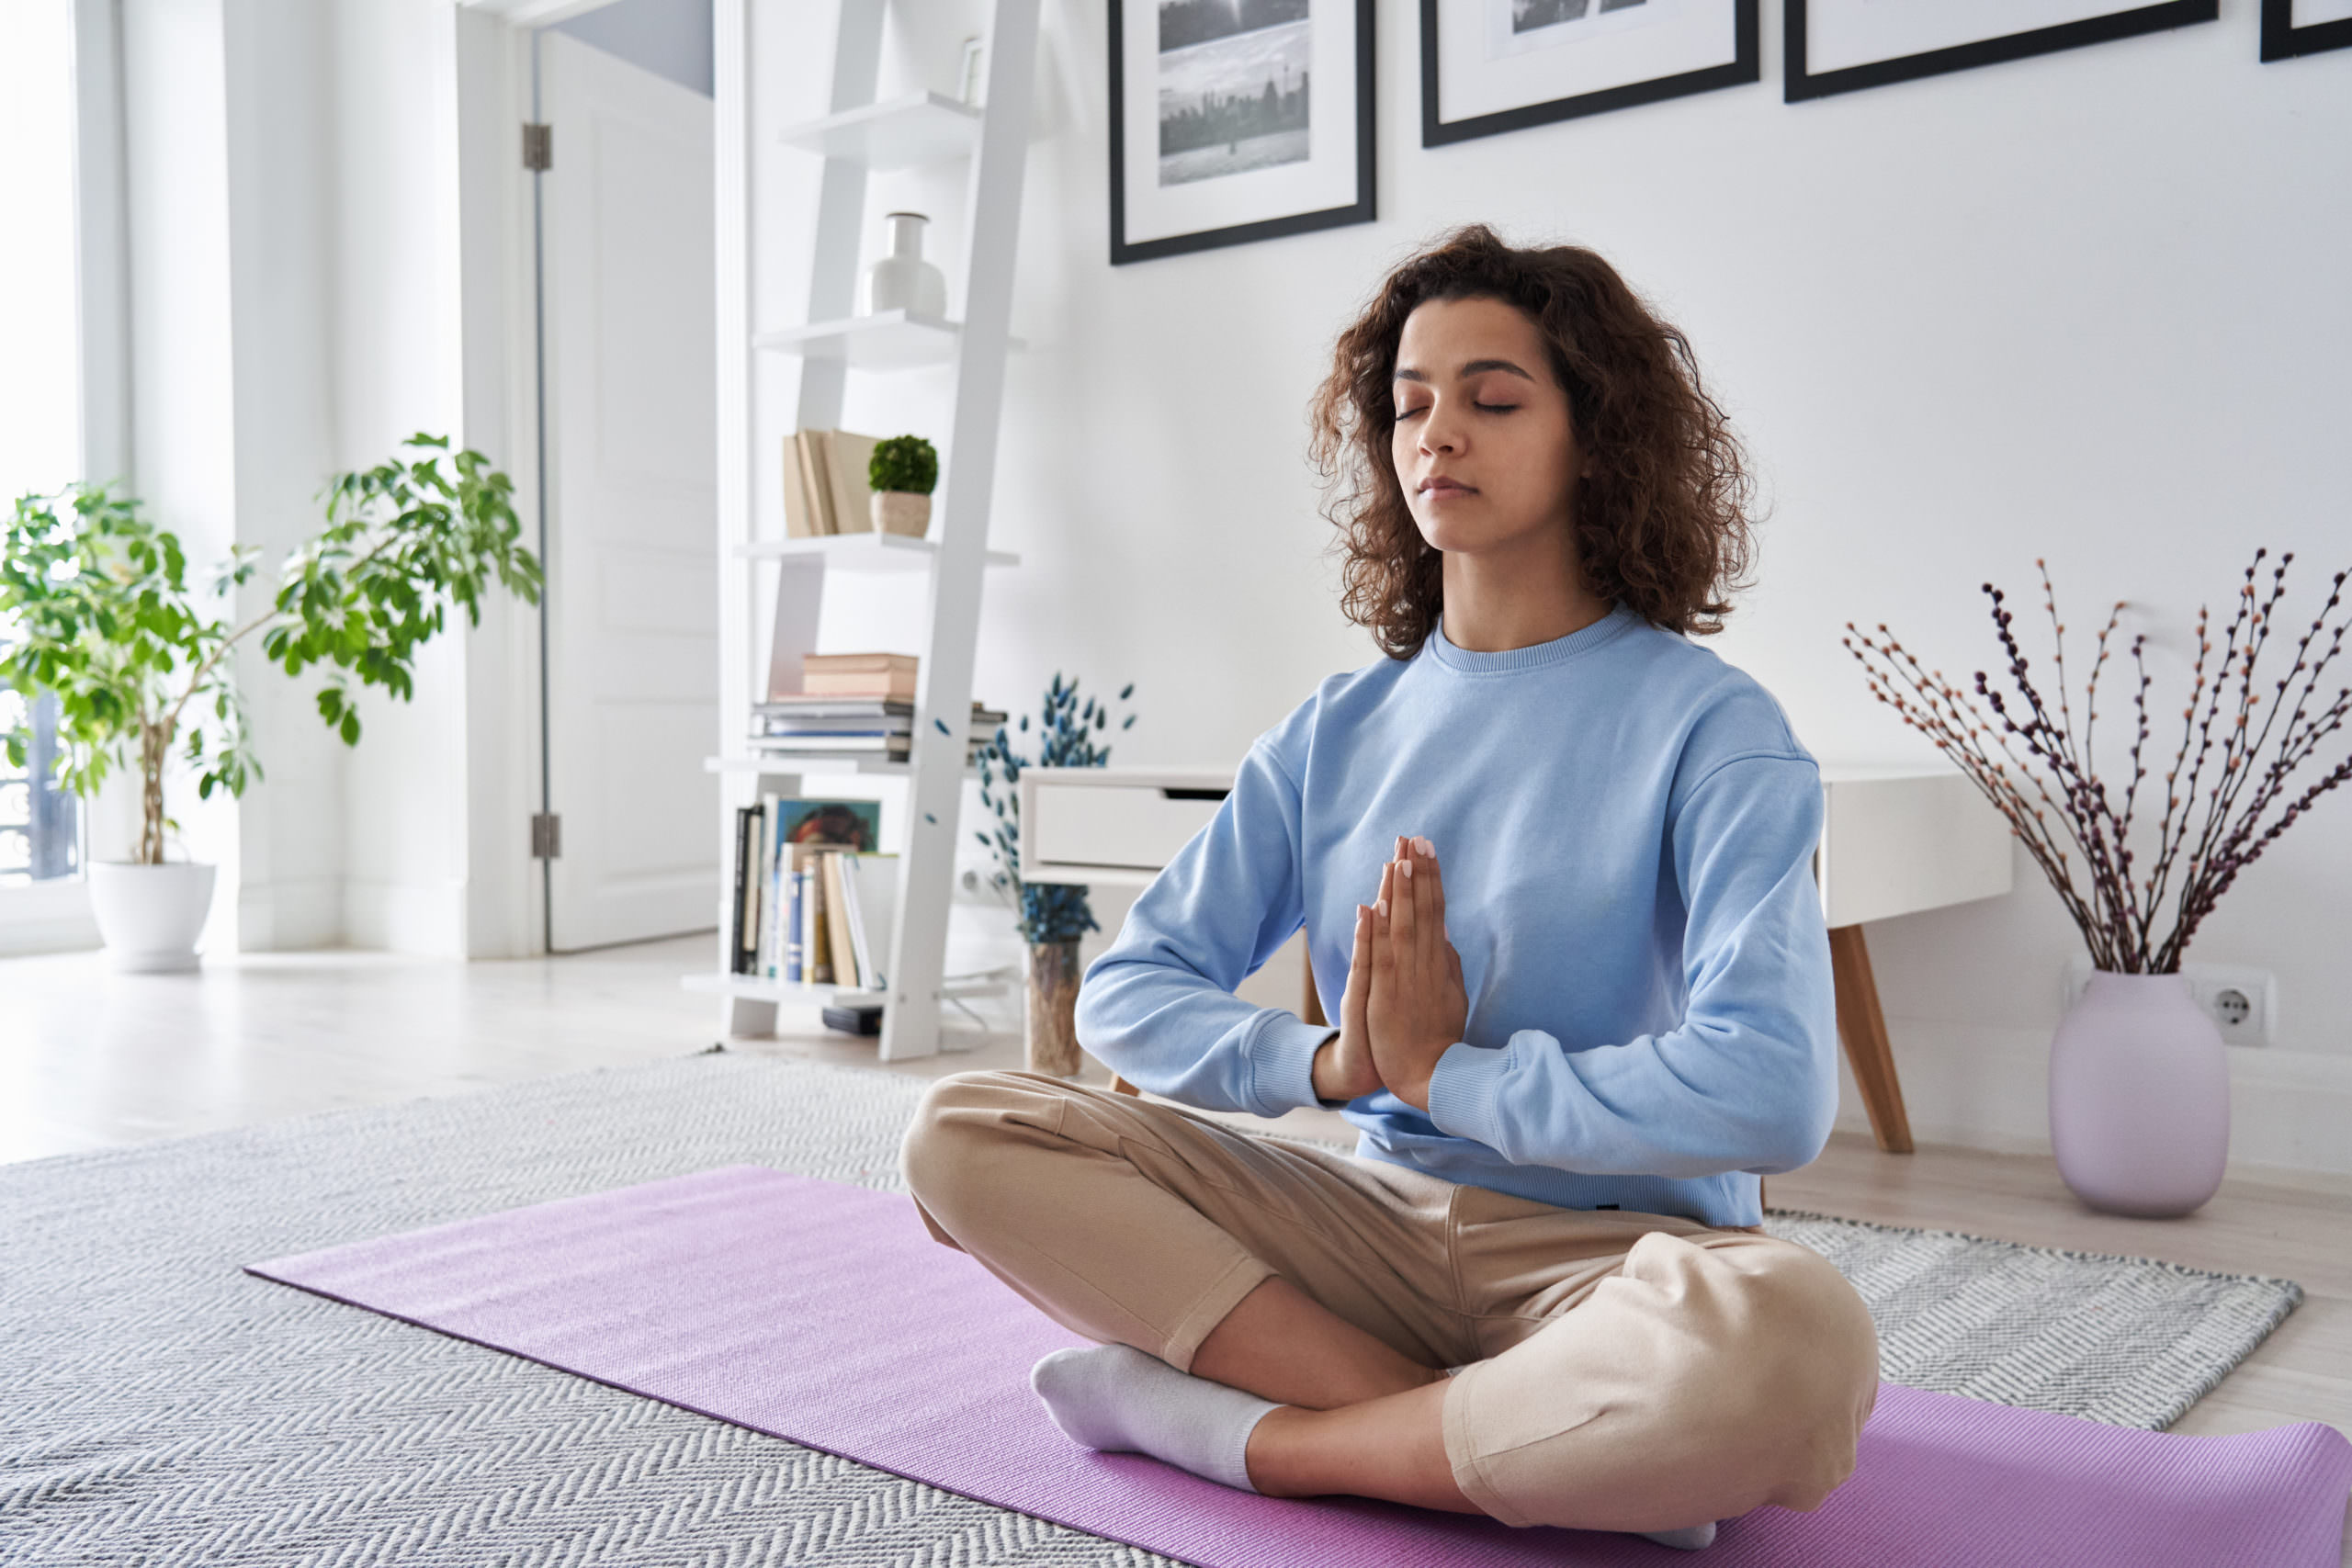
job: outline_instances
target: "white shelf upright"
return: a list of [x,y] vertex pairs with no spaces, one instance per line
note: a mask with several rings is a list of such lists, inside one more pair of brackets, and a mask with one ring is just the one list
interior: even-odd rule
[[[827,570],[925,571],[928,610],[905,795],[906,823],[879,1056],[888,1062],[940,1052],[941,998],[998,987],[943,983],[983,570],[1015,558],[987,548],[1037,39],[1038,0],[993,0],[984,109],[924,92],[876,102],[885,6],[880,0],[841,0],[827,112],[783,132],[783,144],[822,160],[806,325],[754,331],[751,289],[752,74],[749,0],[717,0],[715,10],[718,288],[721,755],[712,761],[724,784],[716,837],[724,886],[732,886],[734,808],[765,793],[800,794],[802,774],[900,768],[759,756],[749,744],[750,705],[770,689],[797,690],[800,655],[813,650]],[[796,427],[838,428],[849,373],[884,373],[952,363],[955,399],[930,542],[763,538],[753,516],[753,355],[785,354],[801,360]],[[868,172],[969,157],[963,321],[933,320],[895,311],[861,319],[853,314]],[[722,1025],[732,1035],[772,1032],[779,1002],[820,1001],[854,987],[791,986],[727,972],[733,918],[722,900],[717,972],[685,976],[687,987],[722,997]],[[761,600],[772,592],[776,631],[769,649],[752,647]]]

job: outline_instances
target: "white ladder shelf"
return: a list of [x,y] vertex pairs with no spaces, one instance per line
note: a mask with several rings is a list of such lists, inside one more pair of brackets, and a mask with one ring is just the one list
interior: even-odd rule
[[[986,547],[1001,412],[1037,35],[1038,0],[993,0],[983,109],[925,91],[876,102],[885,6],[880,0],[841,0],[827,114],[785,130],[783,145],[822,159],[806,325],[755,331],[752,311],[753,60],[750,0],[718,0],[714,8],[718,202],[721,626],[720,754],[707,762],[723,783],[716,850],[732,885],[734,809],[766,793],[799,795],[803,777],[842,772],[902,773],[907,818],[879,1055],[886,1062],[937,1054],[943,998],[1003,990],[1002,981],[943,981],[983,570],[1018,558]],[[848,374],[953,365],[954,400],[931,539],[855,535],[797,540],[762,531],[752,513],[752,466],[771,455],[753,426],[753,358],[772,352],[800,361],[796,428],[838,427]],[[929,597],[909,761],[761,757],[749,744],[750,705],[778,682],[797,690],[799,656],[812,650],[828,570],[923,573]],[[854,316],[856,270],[869,173],[969,157],[962,321],[931,319],[899,310]],[[733,917],[722,907],[718,972],[685,976],[687,988],[722,997],[722,1026],[732,1035],[773,1032],[778,1004],[861,994],[852,986],[804,986],[726,972]],[[752,648],[762,601],[774,603],[775,633],[770,649]],[[790,26],[781,8],[760,8],[760,19]]]

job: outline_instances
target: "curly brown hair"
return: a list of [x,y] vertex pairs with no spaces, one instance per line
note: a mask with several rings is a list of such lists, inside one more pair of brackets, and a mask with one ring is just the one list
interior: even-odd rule
[[1751,565],[1751,480],[1724,411],[1703,389],[1687,338],[1655,315],[1600,255],[1575,245],[1513,249],[1483,223],[1462,227],[1408,259],[1385,279],[1363,314],[1338,337],[1331,371],[1311,402],[1312,456],[1331,494],[1324,509],[1345,549],[1343,612],[1369,628],[1391,658],[1412,658],[1436,626],[1442,605],[1442,554],[1420,535],[1395,471],[1391,449],[1396,357],[1406,318],[1422,302],[1490,297],[1520,309],[1543,331],[1554,376],[1566,392],[1573,426],[1592,458],[1574,524],[1585,583],[1600,598],[1623,603],[1654,625],[1685,634],[1716,633]]

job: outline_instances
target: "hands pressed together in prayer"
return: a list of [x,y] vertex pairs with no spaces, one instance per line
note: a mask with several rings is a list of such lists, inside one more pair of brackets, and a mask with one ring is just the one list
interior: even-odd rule
[[1429,1082],[1440,1055],[1463,1037],[1468,1009],[1459,956],[1446,937],[1443,890],[1433,846],[1428,840],[1398,836],[1394,858],[1385,864],[1374,903],[1356,906],[1352,959],[1342,1001],[1339,1036],[1317,1052],[1313,1069],[1316,1092],[1326,1100],[1351,1100],[1385,1087],[1408,1104],[1427,1111]]

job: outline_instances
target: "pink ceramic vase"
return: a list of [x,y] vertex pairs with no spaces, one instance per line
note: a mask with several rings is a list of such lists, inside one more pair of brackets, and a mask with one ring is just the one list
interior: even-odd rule
[[2181,975],[2132,975],[2099,972],[2062,1021],[2052,1041],[2049,1070],[2049,1114],[2052,1147],[2061,1174],[2071,1190],[2094,1209],[2133,1216],[2171,1217],[2197,1210],[2215,1193],[2224,1174],[2229,1135],[2229,1085],[2224,1045],[2216,1026],[2195,1001]]

